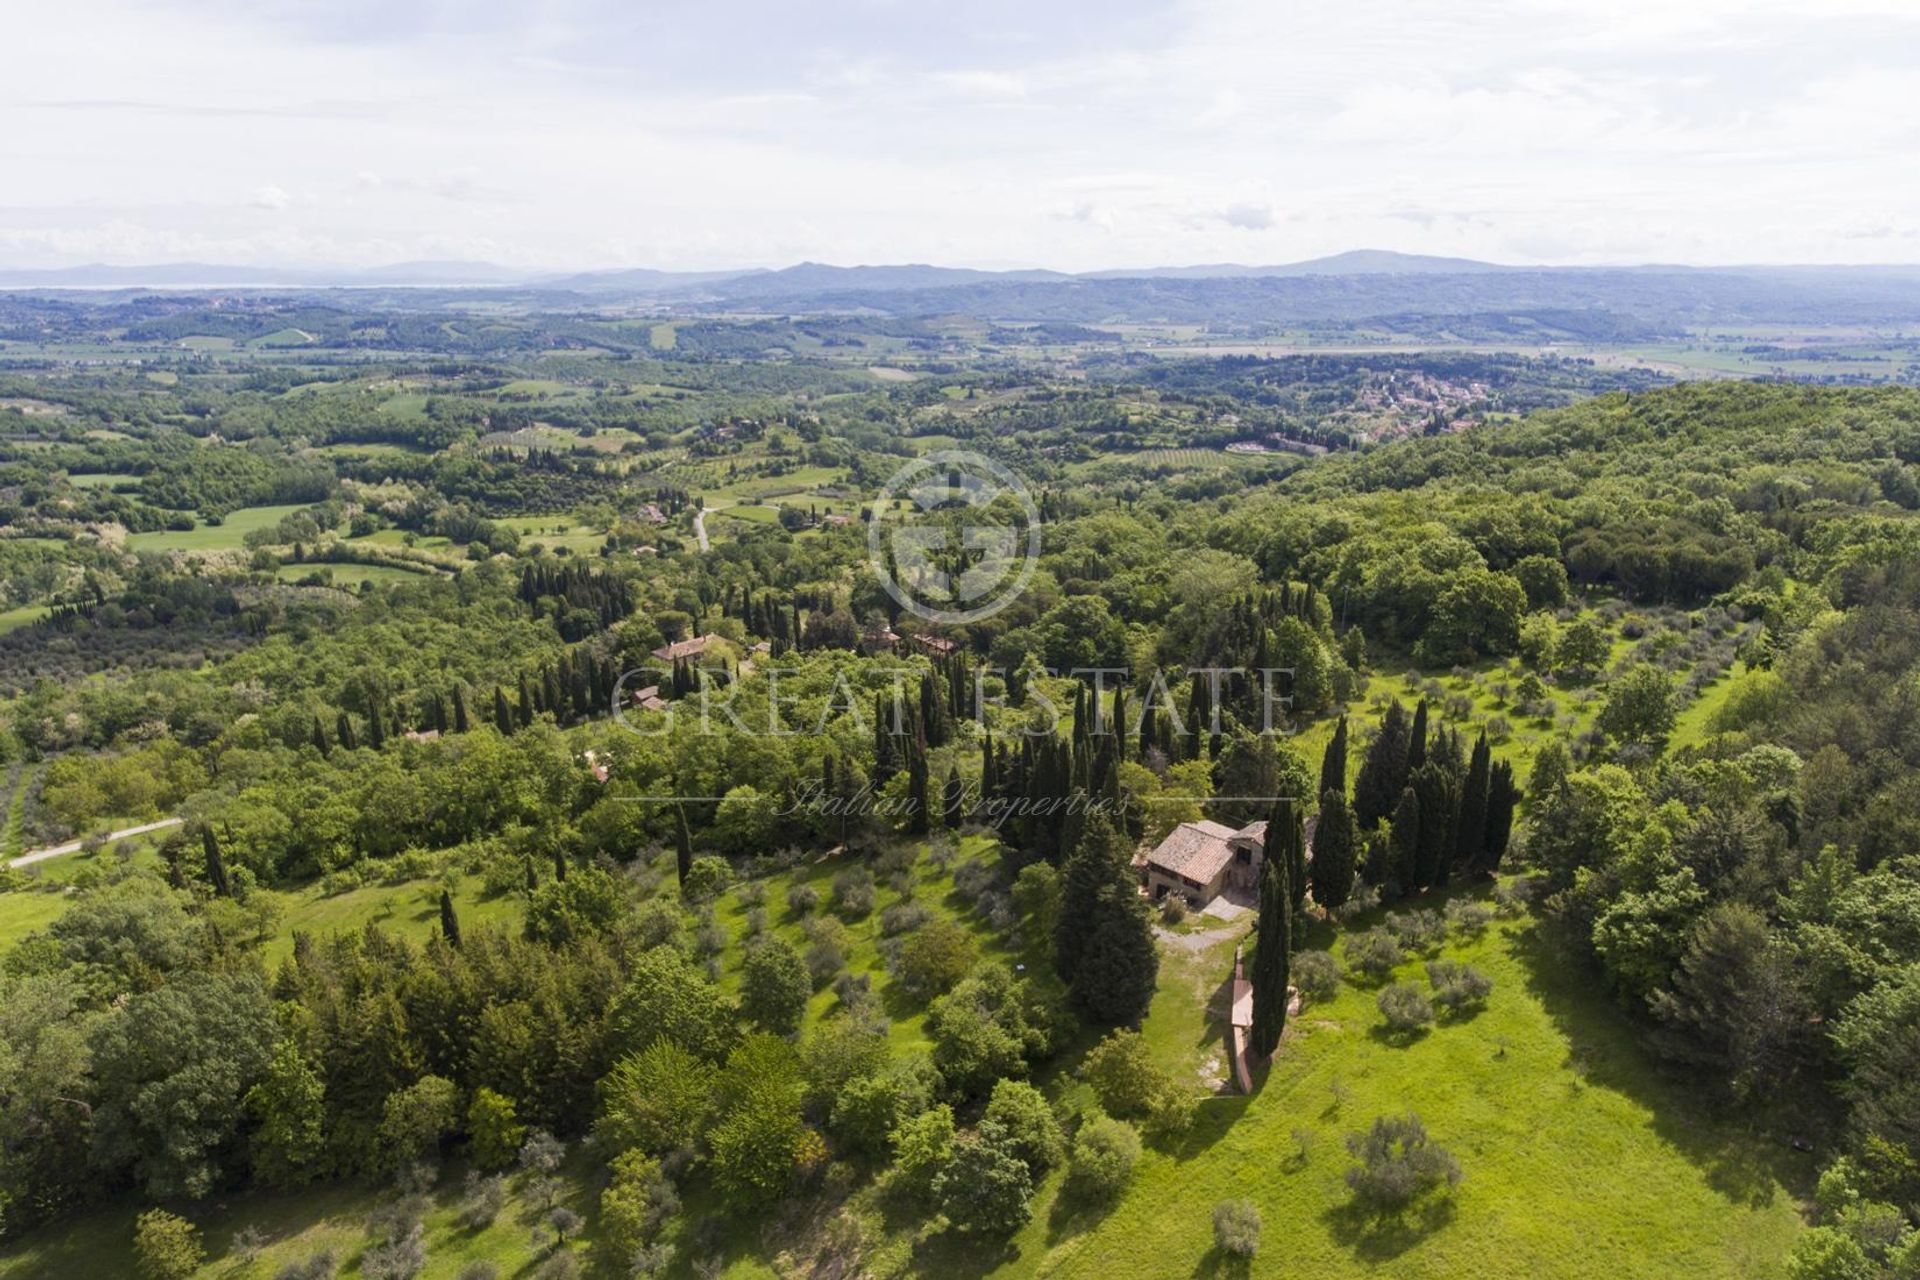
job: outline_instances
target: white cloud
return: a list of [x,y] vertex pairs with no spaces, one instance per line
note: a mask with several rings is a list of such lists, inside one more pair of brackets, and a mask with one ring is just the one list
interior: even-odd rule
[[1270,229],[1275,221],[1272,209],[1269,205],[1241,203],[1228,206],[1220,215],[1220,220],[1230,227],[1258,231]]
[[462,6],[458,23],[438,0],[367,0],[323,7],[290,0],[70,0],[10,16],[10,44],[28,50],[0,85],[0,161],[11,180],[0,222],[0,260],[30,265],[184,257],[301,264],[459,255],[539,267],[779,265],[792,260],[1014,262],[1072,268],[1294,258],[1364,246],[1520,260],[1873,261],[1912,242],[1871,233],[1910,224],[1920,198],[1911,103],[1920,91],[1920,12],[1905,0],[1844,0],[1846,21],[1786,0],[1468,0],[1443,9],[1384,0],[989,1],[993,20],[889,3],[813,9],[739,0],[646,17],[613,0]]

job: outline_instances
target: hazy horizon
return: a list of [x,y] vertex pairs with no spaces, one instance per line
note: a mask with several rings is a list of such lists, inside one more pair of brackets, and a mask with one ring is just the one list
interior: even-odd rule
[[1489,0],[1417,15],[1378,0],[1277,8],[1250,0],[988,3],[938,11],[882,0],[800,9],[734,0],[688,10],[571,0],[533,5],[301,0],[76,0],[15,15],[17,58],[0,93],[8,190],[0,199],[0,264],[13,271],[176,262],[336,270],[421,261],[490,261],[518,271],[733,270],[812,261],[1080,271],[1301,261],[1362,247],[1525,265],[1868,265],[1920,261],[1920,178],[1904,163],[1919,130],[1906,106],[1920,94],[1920,13],[1899,0],[1848,0],[1815,13],[1774,0],[1630,0],[1598,14],[1570,0]]

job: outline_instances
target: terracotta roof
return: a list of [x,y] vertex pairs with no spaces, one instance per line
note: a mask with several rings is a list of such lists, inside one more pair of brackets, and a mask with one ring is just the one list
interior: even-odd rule
[[1233,855],[1228,842],[1236,833],[1234,829],[1210,820],[1181,823],[1148,855],[1147,862],[1152,867],[1199,884],[1209,883],[1228,865]]
[[708,633],[700,636],[663,646],[652,651],[652,657],[662,661],[675,661],[681,658],[698,656],[704,652],[708,645],[720,639],[719,635]]

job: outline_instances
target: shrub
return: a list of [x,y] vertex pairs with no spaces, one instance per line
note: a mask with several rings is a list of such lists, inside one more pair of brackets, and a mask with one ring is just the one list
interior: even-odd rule
[[1424,1028],[1433,1022],[1433,1008],[1427,997],[1414,984],[1400,983],[1388,987],[1379,994],[1377,1004],[1389,1030],[1398,1034],[1408,1034]]
[[1233,1258],[1251,1259],[1258,1250],[1262,1226],[1261,1216],[1257,1208],[1249,1199],[1235,1199],[1220,1202],[1213,1210],[1213,1222],[1216,1245],[1224,1253]]
[[505,1205],[507,1191],[504,1178],[499,1176],[484,1176],[472,1170],[466,1177],[463,1197],[457,1211],[457,1218],[462,1226],[475,1231],[484,1229],[493,1223]]
[[847,953],[851,945],[851,938],[845,926],[834,917],[815,917],[806,922],[805,931],[810,943],[805,956],[805,961],[813,986],[817,990],[835,979],[845,965]]
[[1482,933],[1492,921],[1494,912],[1484,904],[1462,899],[1457,899],[1448,903],[1445,912],[1446,926],[1465,937],[1475,937]]
[[1137,1031],[1119,1029],[1111,1033],[1086,1055],[1080,1071],[1108,1115],[1124,1118],[1143,1118],[1151,1112],[1156,1099],[1171,1083],[1153,1059],[1143,1036]]
[[789,887],[786,894],[786,901],[789,912],[796,917],[803,917],[812,914],[818,907],[821,896],[817,888],[809,884],[796,884]]
[[741,1013],[763,1029],[778,1034],[789,1034],[798,1029],[814,987],[808,968],[794,949],[781,939],[760,941],[749,950],[744,965],[741,990]]
[[903,988],[917,999],[927,1000],[951,990],[969,971],[975,960],[975,946],[972,938],[965,928],[950,919],[931,918],[903,941],[893,967],[897,979]]
[[204,1249],[200,1241],[198,1228],[185,1219],[158,1209],[153,1209],[141,1214],[136,1222],[134,1239],[136,1266],[140,1274],[148,1280],[184,1280],[198,1270],[204,1259]]
[[1131,1124],[1102,1115],[1084,1121],[1074,1139],[1069,1169],[1069,1183],[1075,1192],[1093,1200],[1109,1201],[1118,1197],[1130,1180],[1142,1149],[1139,1132]]
[[305,1259],[286,1263],[275,1274],[275,1280],[332,1280],[338,1269],[338,1260],[331,1249],[324,1249]]
[[703,855],[693,860],[682,888],[683,895],[688,901],[697,902],[710,901],[724,891],[732,880],[732,869],[725,860],[713,855]]
[[1000,1126],[1011,1149],[1026,1165],[1036,1183],[1051,1169],[1059,1164],[1065,1155],[1065,1136],[1048,1100],[1037,1088],[1023,1081],[1003,1079],[995,1085],[983,1117],[983,1121]]
[[1292,957],[1290,977],[1304,999],[1317,1003],[1331,999],[1337,991],[1341,974],[1338,962],[1329,952],[1315,950],[1299,952]]
[[1187,906],[1184,898],[1176,894],[1167,897],[1162,908],[1162,916],[1164,921],[1171,925],[1176,925],[1184,921],[1187,915]]
[[1357,1162],[1345,1176],[1360,1203],[1378,1213],[1397,1213],[1431,1190],[1456,1185],[1462,1176],[1457,1162],[1449,1152],[1431,1141],[1416,1115],[1377,1118],[1368,1134],[1350,1134],[1346,1145]]
[[1348,938],[1345,944],[1346,961],[1349,971],[1367,982],[1376,983],[1385,981],[1405,959],[1403,951],[1397,941],[1382,928],[1374,928]]
[[863,866],[841,872],[832,882],[832,896],[836,912],[851,918],[861,918],[872,911],[876,895],[875,882],[872,873]]
[[960,864],[953,873],[954,890],[965,898],[975,899],[992,887],[995,877],[994,870],[985,862],[977,859]]
[[1445,937],[1445,924],[1439,914],[1430,910],[1421,909],[1405,912],[1390,913],[1385,919],[1386,928],[1405,951],[1422,952],[1438,947]]
[[934,918],[933,912],[923,904],[908,902],[900,902],[883,910],[880,919],[881,935],[889,937],[921,928]]
[[1459,1017],[1476,1012],[1483,1007],[1493,987],[1492,980],[1472,967],[1452,961],[1442,960],[1427,963],[1426,969],[1433,992],[1432,1001],[1450,1016]]

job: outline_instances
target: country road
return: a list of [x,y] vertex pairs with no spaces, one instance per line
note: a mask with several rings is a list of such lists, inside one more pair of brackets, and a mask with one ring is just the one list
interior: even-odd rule
[[703,508],[695,514],[694,527],[699,548],[703,552],[710,551],[710,545],[704,522],[705,515],[717,509]]
[[[10,868],[17,869],[47,859],[79,851],[87,839],[79,839],[62,844],[32,851],[14,859],[8,864]],[[170,817],[164,819],[108,833],[105,839],[110,842],[176,826],[184,821],[179,817]]]

